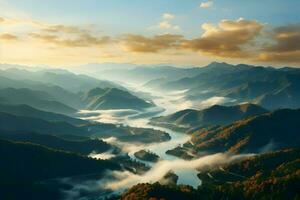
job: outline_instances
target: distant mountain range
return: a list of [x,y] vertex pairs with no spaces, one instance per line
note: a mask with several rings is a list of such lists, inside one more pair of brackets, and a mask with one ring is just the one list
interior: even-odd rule
[[[0,70],[0,104],[27,104],[37,109],[69,115],[74,115],[78,109],[139,109],[154,106],[144,100],[136,96],[137,94],[132,94],[125,88],[113,82],[100,80],[84,75],[78,75],[65,70],[49,70],[31,71],[23,69],[11,68],[4,70]],[[96,91],[98,91],[97,96],[92,96],[92,92]]]
[[184,100],[199,102],[214,97],[223,97],[232,100],[232,104],[242,103],[246,102],[258,104],[267,109],[273,110],[281,108],[300,108],[299,84],[300,86],[300,69],[294,68],[278,68],[255,66],[243,64],[233,65],[226,63],[213,62],[205,67],[181,68],[166,65],[154,66],[126,66],[123,68],[119,65],[110,69],[102,66],[104,70],[99,70],[98,77],[107,78],[119,82],[138,84],[148,88],[167,92],[171,91],[186,90]]
[[0,89],[3,89],[12,88],[16,90],[24,89],[36,91],[43,91],[43,92],[48,94],[53,99],[74,108],[78,108],[82,107],[82,105],[80,101],[80,99],[77,94],[72,91],[69,91],[61,87],[56,85],[53,83],[44,83],[35,81],[27,80],[21,80],[11,79],[6,77],[0,76]]
[[34,108],[28,105],[22,104],[16,105],[4,104],[0,104],[0,112],[5,113],[11,114],[13,115],[26,117],[37,118],[45,120],[51,122],[56,122],[63,121],[68,123],[72,125],[78,126],[87,124],[90,122],[76,118],[70,117],[65,115],[59,114],[52,112],[42,111]]
[[[80,98],[80,94],[97,87],[106,88],[111,88],[116,87],[125,90],[122,86],[112,82],[104,80],[100,80],[86,75],[78,74],[73,73],[66,70],[56,69],[41,70],[31,71],[23,69],[13,68],[9,68],[4,70],[0,70],[0,89],[5,89],[9,88],[18,89],[26,89],[34,91],[42,91],[45,93],[47,93],[50,98],[48,100],[52,99],[75,109],[79,109],[86,108]],[[50,110],[46,109],[48,111],[56,111],[51,108]],[[60,113],[66,114],[68,113],[61,112]],[[22,102],[26,104],[28,102]],[[21,101],[22,98],[18,100]]]
[[128,68],[125,67],[125,69],[120,67],[116,69],[108,69],[104,70],[99,73],[98,72],[98,77],[103,78],[109,78],[110,80],[126,82],[138,84],[145,84],[149,81],[157,79],[176,80],[180,78],[189,77],[191,77],[197,74],[199,70],[200,69],[195,67],[193,68],[181,68],[165,65],[160,65],[158,66],[136,66]]
[[74,115],[77,110],[65,104],[58,101],[46,92],[27,89],[23,88],[24,89],[7,88],[5,89],[0,90],[0,103],[3,104],[17,105],[20,104],[26,104],[38,109],[46,111],[50,111],[62,114],[70,115]]
[[228,124],[238,120],[268,112],[267,110],[257,105],[251,104],[239,104],[241,105],[229,106],[225,106],[215,105],[206,109],[200,110],[186,109],[167,116],[158,117],[152,118],[151,122],[157,125],[165,126],[172,125],[179,128],[190,129],[190,128],[211,126],[222,125]]
[[9,79],[32,83],[33,82],[46,84],[51,85],[55,85],[75,93],[82,91],[86,91],[96,87],[122,87],[112,82],[104,80],[100,80],[89,76],[80,74],[76,74],[66,70],[58,69],[48,69],[35,71],[31,71],[23,69],[14,68],[10,68],[5,70],[0,70],[1,77],[5,77]]
[[197,101],[207,99],[211,97],[225,97],[235,100],[235,103],[249,102],[258,104],[268,109],[289,108],[300,108],[300,96],[299,92],[300,86],[300,69],[294,68],[282,68],[278,69],[269,67],[263,67],[240,64],[241,65],[232,65],[225,63],[221,63],[213,62],[207,66],[197,69],[193,76],[190,77],[186,76],[182,78],[178,77],[178,80],[170,79],[158,79],[157,81],[153,80],[147,83],[146,86],[155,89],[166,91],[188,90],[185,94],[187,100]]
[[[264,67],[247,65],[243,64],[235,65],[214,62],[204,67],[182,68],[167,66],[146,67],[144,66],[128,67],[123,69],[117,68],[103,70],[100,74],[102,78],[110,79],[120,82],[124,82],[132,80],[135,83],[142,84],[149,88],[162,91],[171,91],[186,90],[183,100],[188,100],[196,103],[214,97],[220,97],[232,100],[229,104],[235,104],[247,102],[257,104],[267,109],[272,110],[280,108],[296,108],[300,107],[300,96],[299,92],[300,86],[300,70],[296,68],[282,68],[278,69],[270,67]],[[10,87],[18,89],[25,88],[32,90],[43,91],[52,96],[55,100],[75,109],[84,109],[86,105],[80,100],[80,96],[95,88],[115,88],[127,91],[126,89],[118,84],[108,81],[99,80],[85,75],[78,75],[65,70],[49,70],[31,71],[13,68],[1,71],[0,82],[0,88],[4,89]],[[81,95],[78,95],[79,91]]]

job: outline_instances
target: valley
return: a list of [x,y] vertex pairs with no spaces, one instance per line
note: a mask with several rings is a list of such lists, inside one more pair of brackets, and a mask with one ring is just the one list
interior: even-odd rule
[[[115,74],[109,82],[87,76],[65,71],[37,72],[26,71],[25,75],[32,78],[36,83],[21,78],[20,71],[15,69],[5,70],[2,76],[9,81],[3,84],[0,93],[0,140],[2,144],[0,150],[4,165],[1,174],[5,172],[7,179],[11,181],[11,186],[2,181],[3,188],[10,186],[10,190],[2,190],[7,197],[16,198],[11,192],[13,186],[22,191],[21,195],[27,195],[23,186],[18,185],[19,181],[12,175],[17,168],[9,169],[8,165],[25,165],[29,175],[21,178],[36,195],[31,198],[36,199],[49,193],[49,198],[72,199],[82,198],[89,199],[110,199],[119,198],[126,199],[133,195],[139,195],[139,190],[153,190],[149,197],[160,197],[174,193],[185,199],[196,199],[205,194],[210,195],[209,199],[227,198],[223,191],[233,190],[232,195],[241,195],[238,190],[251,182],[256,172],[255,164],[250,165],[248,170],[255,170],[251,174],[238,170],[236,165],[243,165],[249,161],[269,158],[270,153],[279,164],[268,168],[273,173],[281,173],[280,163],[289,170],[293,177],[291,184],[298,181],[298,171],[293,167],[297,165],[299,142],[299,124],[300,114],[294,101],[298,98],[297,87],[289,90],[294,103],[265,108],[260,103],[244,98],[244,91],[236,90],[237,96],[231,96],[229,102],[226,95],[230,88],[239,88],[243,80],[237,80],[229,86],[217,86],[221,83],[212,83],[210,79],[198,79],[199,83],[190,85],[190,79],[208,75],[218,77],[222,70],[232,77],[237,73],[248,74],[248,70],[256,70],[256,67],[247,66],[240,68],[224,63],[213,63],[205,67],[197,69],[155,68],[142,70],[128,69],[128,76],[137,73],[148,75],[150,80],[164,77],[164,81],[176,81],[164,74],[182,73],[187,83],[176,89],[167,87],[163,84],[155,87],[146,79],[122,82],[125,80],[113,82]],[[292,70],[286,75],[286,70],[269,69],[262,75],[268,78],[276,71],[281,76],[298,76],[299,70]],[[207,83],[215,93],[204,91],[195,93],[193,87],[204,88]],[[242,197],[249,198],[262,195],[263,191],[258,193],[249,188],[250,194]],[[19,159],[15,156],[7,157],[9,151],[22,154],[25,159]],[[294,156],[289,160],[279,160],[284,153]],[[34,164],[42,160],[41,155],[49,159],[40,164]],[[273,174],[272,177],[282,181],[281,175]],[[262,181],[268,182],[270,177],[261,176]],[[278,195],[284,195],[286,190],[282,189]],[[273,87],[268,91],[264,91],[266,95],[273,91]],[[52,81],[55,77],[55,85],[46,81]],[[290,181],[286,171],[285,180]],[[31,158],[32,151],[37,157]],[[197,98],[191,97],[192,92]],[[61,163],[56,167],[55,162]],[[40,171],[35,171],[38,166]]]
[[160,0],[150,1],[132,0],[77,0],[73,1],[45,0],[0,0],[0,200],[300,200],[300,0],[250,0],[246,1],[228,0]]

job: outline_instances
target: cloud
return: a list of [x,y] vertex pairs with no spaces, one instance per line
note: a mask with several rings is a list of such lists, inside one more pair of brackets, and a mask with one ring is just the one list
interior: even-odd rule
[[[45,43],[66,47],[82,47],[97,46],[101,46],[113,43],[113,39],[108,36],[99,36],[92,34],[92,31],[80,26],[76,26],[59,24],[50,24],[42,22],[31,20],[16,19],[12,19],[0,17],[0,23],[6,25],[13,25],[17,27],[20,26],[26,26],[30,27],[31,33],[26,34],[32,38],[37,39]],[[16,36],[6,34],[1,37],[2,40],[6,39],[7,40],[17,40]]]
[[170,13],[164,13],[163,15],[163,19],[167,20],[171,20],[175,18],[175,15],[174,15]]
[[273,52],[287,52],[300,50],[300,24],[295,24],[297,25],[291,25],[278,27],[273,30],[274,38],[276,42],[275,43],[275,44],[268,47],[265,50]]
[[2,17],[0,17],[0,23],[6,22],[4,21],[6,20]]
[[[41,51],[41,45],[49,45],[63,47],[75,47],[71,55],[82,55],[82,51],[89,51],[86,47],[97,48],[101,48],[102,52],[98,52],[94,49],[88,53],[94,61],[107,59],[107,61],[114,59],[122,60],[122,62],[148,63],[164,62],[188,62],[192,64],[208,61],[213,58],[238,59],[243,59],[243,61],[288,64],[300,64],[300,24],[291,24],[278,27],[271,27],[257,21],[253,20],[240,19],[236,20],[223,20],[216,24],[206,23],[202,24],[203,31],[198,37],[190,38],[184,36],[176,33],[182,29],[174,23],[176,16],[171,13],[162,13],[160,20],[155,26],[149,28],[164,33],[151,36],[140,35],[132,33],[115,37],[99,34],[94,26],[86,26],[59,24],[51,24],[30,19],[17,19],[0,16],[0,22],[2,30],[2,36],[0,32],[1,45],[6,45],[6,62],[12,62],[12,58],[16,57],[14,53],[16,48],[20,50],[20,55],[18,59],[29,61],[35,59],[40,60],[40,56],[34,56],[38,52],[44,55],[44,58],[55,55],[61,56],[57,49],[45,48]],[[127,54],[127,52],[132,52],[145,53],[138,58],[133,54]],[[162,52],[168,52],[168,54],[158,54],[153,57],[150,53],[159,53]],[[30,43],[32,53],[30,54],[26,47]],[[201,2],[205,8],[207,3],[214,1]],[[21,59],[25,54],[27,58]],[[84,58],[84,63],[89,58]],[[69,59],[66,55],[63,59]]]
[[0,23],[2,26],[9,25],[15,25],[20,24],[20,22],[19,24],[17,20],[16,20],[4,17],[0,17]]
[[18,37],[14,35],[7,33],[3,33],[5,34],[0,34],[0,40],[9,41],[14,41],[18,39]]
[[123,45],[126,51],[148,53],[154,53],[159,52],[165,50],[177,48],[180,44],[180,43],[183,38],[184,37],[180,35],[170,34],[156,35],[152,37],[147,37],[140,35],[129,34],[123,37]]
[[259,61],[267,62],[280,63],[281,63],[300,64],[300,51],[294,51],[292,52],[271,53],[266,53],[264,52],[259,55],[258,60]]
[[1,17],[0,15],[0,24],[3,25],[10,25],[16,23],[16,20],[10,19],[5,17]]
[[167,29],[180,30],[180,27],[177,25],[173,25],[169,22],[167,21],[163,21],[159,23],[158,26],[159,28],[163,29]]
[[[38,29],[37,30],[28,34],[31,38],[40,40],[45,43],[51,44],[63,47],[83,47],[98,46],[102,46],[113,43],[113,39],[108,36],[99,36],[92,33],[92,30],[87,29],[80,26],[65,25],[59,24],[50,24],[38,22],[34,22],[34,27]],[[33,25],[31,22],[30,25]]]
[[245,20],[241,18],[235,21],[229,20],[223,20],[216,26],[209,23],[205,23],[201,26],[204,32],[201,37],[189,40],[185,40],[182,44],[182,48],[204,53],[209,54],[216,56],[223,57],[238,58],[249,57],[250,52],[245,48],[242,47],[248,44],[259,35],[264,25],[256,21]]
[[221,105],[226,103],[233,102],[236,100],[225,97],[222,97],[214,96],[216,97],[212,97],[200,102],[197,106],[199,110],[200,109],[204,109],[210,107],[214,105]]
[[98,153],[93,152],[88,155],[89,157],[97,159],[108,160],[116,156],[117,155],[113,154],[110,150],[110,152]]
[[57,33],[61,32],[68,33],[86,33],[87,31],[80,28],[76,26],[57,25],[48,25],[43,29],[41,30],[43,31],[53,33]]
[[92,35],[88,33],[84,33],[76,34],[73,38],[69,36],[70,37],[66,37],[53,34],[45,33],[31,33],[28,35],[33,38],[38,39],[46,43],[64,47],[82,47],[97,46],[101,46],[109,44],[113,42],[113,40],[108,36],[97,37]]
[[199,7],[202,8],[208,8],[212,6],[213,5],[213,1],[209,1],[205,2],[202,2]]
[[174,25],[172,22],[173,19],[175,19],[175,15],[174,15],[170,13],[164,13],[161,18],[163,19],[156,25],[149,28],[150,29],[164,29],[168,30],[179,31],[181,29],[179,25]]
[[[127,50],[135,52],[149,52],[153,53],[171,49],[176,50],[188,50],[196,52],[200,52],[204,54],[208,54],[219,57],[238,58],[247,58],[253,56],[247,45],[250,45],[253,40],[261,34],[261,31],[264,25],[256,21],[246,20],[241,18],[237,20],[223,20],[216,26],[209,23],[205,23],[202,25],[203,33],[200,37],[192,39],[187,39],[180,35],[167,34],[163,35],[158,35],[151,37],[147,37],[139,35],[128,35],[125,39],[125,45]],[[167,22],[162,21],[159,25],[162,28],[171,28],[171,25]]]
[[40,28],[46,26],[46,24],[44,23],[32,20],[22,19],[17,19],[4,17],[0,17],[0,23],[1,25],[12,26],[27,26],[31,27]]
[[266,45],[259,56],[258,60],[263,61],[273,62],[286,63],[299,63],[300,61],[300,24],[295,24],[291,25],[288,25],[274,28],[270,34],[271,40],[272,38],[271,44]]

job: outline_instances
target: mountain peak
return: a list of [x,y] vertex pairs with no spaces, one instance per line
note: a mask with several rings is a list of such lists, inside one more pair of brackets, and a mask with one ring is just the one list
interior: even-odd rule
[[207,68],[212,69],[220,69],[220,68],[222,69],[229,68],[231,69],[236,66],[223,62],[217,62],[215,61],[206,66]]
[[248,69],[253,67],[253,66],[245,64],[239,64],[235,65],[224,62],[219,62],[213,61],[215,62],[212,62],[208,65],[205,67],[214,68],[219,68],[217,69],[221,68],[226,69],[224,68],[233,69]]
[[207,66],[212,66],[225,65],[232,65],[225,62],[220,62],[214,61],[212,62]]
[[91,90],[82,98],[87,102],[89,110],[90,109],[135,109],[137,110],[150,107],[154,105],[150,103],[149,103],[125,90],[122,90],[118,88],[107,88],[103,89],[99,88],[95,88]]

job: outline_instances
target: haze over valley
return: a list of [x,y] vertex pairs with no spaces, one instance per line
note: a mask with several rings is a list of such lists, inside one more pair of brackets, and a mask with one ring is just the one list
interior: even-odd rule
[[127,2],[118,0],[106,1],[77,1],[69,2],[32,0],[28,1],[0,1],[0,199],[61,200],[148,200],[163,199],[167,200],[272,199],[300,199],[300,71],[299,52],[300,30],[299,3],[295,1],[268,1],[264,3],[257,1],[246,2],[228,1],[166,1],[156,0],[151,3],[138,1]]

